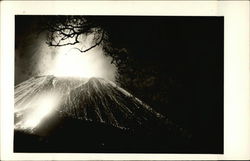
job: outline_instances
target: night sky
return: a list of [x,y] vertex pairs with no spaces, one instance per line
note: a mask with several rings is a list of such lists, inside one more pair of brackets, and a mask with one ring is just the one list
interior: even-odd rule
[[[165,115],[171,120],[185,129],[192,135],[193,140],[193,144],[191,148],[187,150],[187,153],[223,153],[223,53],[224,21],[223,17],[208,17],[154,16],[90,16],[89,18],[101,24],[108,34],[113,47],[118,48],[125,48],[127,52],[129,60],[126,64],[126,68],[121,71],[117,82],[125,89],[148,104],[157,111]],[[34,38],[28,39],[29,35],[38,31],[47,18],[43,16],[16,16],[15,50],[18,57],[22,55],[23,59],[16,59],[15,68],[26,68],[31,71],[30,66],[21,66],[19,62],[31,56],[28,54],[23,54],[32,48],[20,47],[31,43]],[[35,74],[24,74],[16,71],[15,76],[16,83],[27,79]]]

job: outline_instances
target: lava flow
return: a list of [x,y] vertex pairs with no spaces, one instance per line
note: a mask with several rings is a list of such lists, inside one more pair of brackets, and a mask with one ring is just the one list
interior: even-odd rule
[[139,126],[143,124],[150,119],[159,119],[164,117],[155,111],[143,102],[112,82],[101,78],[92,78],[88,79],[82,78],[62,77],[45,76],[34,77],[16,86],[15,91],[15,128],[21,130],[29,130],[34,133],[36,128],[38,128],[40,123],[42,123],[44,118],[49,116],[52,113],[56,113],[63,117],[71,117],[82,120],[93,122],[97,122],[109,124],[116,127],[128,129],[132,127]]
[[[157,150],[160,141],[166,150],[173,145],[177,146],[182,139],[181,135],[183,131],[169,121],[162,115],[157,112],[137,98],[111,81],[100,78],[89,78],[57,77],[50,75],[48,76],[41,76],[33,77],[15,87],[15,151],[22,152],[32,151],[39,152],[99,152],[140,151],[152,151]],[[146,140],[155,140],[156,145],[152,147],[153,143]],[[81,147],[84,143],[85,147]]]

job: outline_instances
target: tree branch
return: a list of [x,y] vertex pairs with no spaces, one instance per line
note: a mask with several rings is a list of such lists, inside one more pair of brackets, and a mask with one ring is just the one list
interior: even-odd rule
[[97,42],[92,46],[84,50],[78,49],[80,48],[72,48],[75,49],[81,52],[81,53],[86,52],[94,48],[99,45],[100,45],[103,40],[104,36],[104,31],[102,31],[102,34],[100,40]]
[[84,50],[76,47],[72,49],[76,49],[83,53],[88,51],[94,48],[99,45],[100,45],[104,38],[104,30],[100,28],[98,24],[89,22],[85,19],[84,19],[77,17],[69,17],[63,18],[59,17],[56,21],[50,21],[47,26],[48,36],[47,42],[46,42],[49,46],[58,47],[70,45],[74,45],[80,43],[78,39],[80,35],[85,34],[87,35],[92,34],[97,34],[98,37],[94,37],[94,40],[95,44]]

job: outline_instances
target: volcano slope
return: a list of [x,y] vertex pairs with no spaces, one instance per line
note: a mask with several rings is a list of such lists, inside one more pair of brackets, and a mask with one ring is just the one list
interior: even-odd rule
[[183,129],[178,127],[162,115],[158,113],[140,100],[112,82],[99,78],[92,78],[88,79],[80,78],[45,76],[37,76],[23,82],[15,87],[15,112],[14,117],[15,121],[14,140],[14,152],[86,152],[90,153],[107,152],[113,153],[117,152],[132,153],[139,153],[148,152],[152,153],[181,152],[185,152],[189,141],[188,136]]

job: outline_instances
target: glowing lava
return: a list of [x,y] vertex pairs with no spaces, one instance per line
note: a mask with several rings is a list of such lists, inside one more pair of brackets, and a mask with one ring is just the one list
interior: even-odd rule
[[[46,76],[42,76],[38,77],[34,77],[16,86],[15,91],[15,130],[26,130],[32,132],[30,133],[36,132],[37,128],[44,126],[38,126],[46,123],[46,128],[55,117],[56,116],[68,118],[73,118],[88,122],[92,122],[110,125],[122,129],[127,129],[141,126],[142,125],[147,126],[147,121],[160,120],[165,117],[155,111],[143,102],[112,82],[101,78],[93,78],[87,79],[81,78],[77,78]],[[49,118],[49,123],[45,118]]]
[[58,100],[57,94],[48,92],[37,96],[36,96],[30,99],[30,101],[23,107],[19,109],[18,106],[15,110],[15,114],[16,112],[17,116],[26,113],[24,117],[23,115],[24,118],[15,125],[15,128],[26,129],[31,129],[31,130],[36,127],[39,123],[53,111],[58,104],[59,102],[59,98]]

